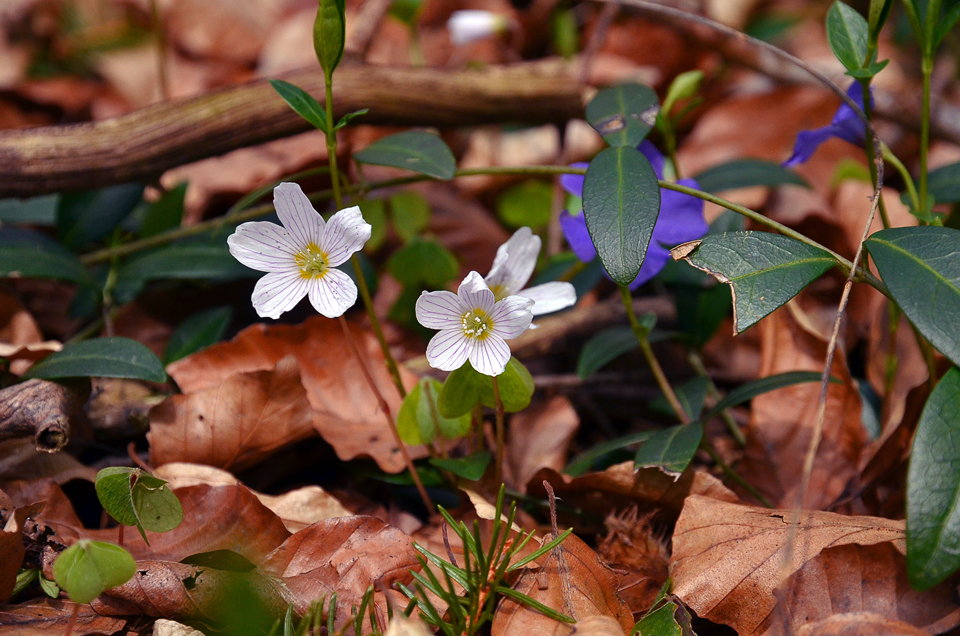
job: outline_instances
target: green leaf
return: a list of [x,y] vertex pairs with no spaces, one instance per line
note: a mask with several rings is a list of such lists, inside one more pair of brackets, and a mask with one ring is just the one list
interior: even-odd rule
[[615,147],[630,147],[635,149],[645,137],[655,122],[659,108],[657,94],[650,87],[639,84],[624,84],[600,90],[586,107],[586,118],[590,125],[600,133],[608,144]]
[[546,226],[550,222],[553,198],[553,188],[549,183],[538,180],[526,180],[511,186],[502,191],[498,196],[496,206],[498,215],[505,225],[514,229],[526,226],[530,227],[534,232]]
[[467,434],[471,426],[470,414],[466,414],[453,418],[446,418],[441,415],[437,403],[438,397],[442,389],[442,383],[432,378],[422,378],[404,399],[397,414],[397,429],[401,438],[406,444],[413,445],[430,444],[438,435],[447,439],[457,439]]
[[39,585],[47,596],[54,599],[59,597],[60,588],[55,581],[48,579],[41,574],[38,578]]
[[136,564],[130,553],[118,546],[108,543],[81,539],[77,543],[63,551],[57,558],[54,564],[53,571],[57,584],[66,591],[74,602],[82,604],[90,603],[103,591],[126,583],[136,573]]
[[286,103],[300,116],[320,131],[326,133],[326,113],[324,107],[313,97],[303,89],[286,81],[271,79],[270,83],[273,88]]
[[612,452],[636,444],[645,442],[655,433],[651,431],[643,431],[638,433],[634,433],[618,438],[598,443],[589,450],[577,455],[567,466],[563,472],[574,477],[579,476],[590,470],[599,459]]
[[26,239],[17,243],[4,241],[0,242],[0,277],[47,278],[92,285],[93,280],[87,268],[83,266],[73,253],[57,245],[43,241],[31,242],[27,236],[33,232],[21,232]]
[[802,177],[793,171],[774,162],[752,158],[746,158],[731,161],[708,169],[696,175],[694,179],[703,191],[713,193],[740,188],[756,186],[775,187],[781,185],[788,184],[811,188],[810,184]]
[[907,479],[906,529],[907,535],[907,571],[911,585],[922,592],[939,583],[960,567],[960,426],[960,370],[953,366],[939,382],[928,399],[917,427],[910,458]]
[[929,173],[928,180],[928,193],[933,195],[937,203],[952,202],[960,201],[960,161],[937,169]]
[[[675,393],[680,404],[689,419],[694,420],[700,418],[704,405],[710,380],[703,376],[697,376],[675,387]],[[650,402],[650,407],[666,415],[675,417],[675,412],[664,395],[660,394]]]
[[742,404],[761,394],[796,384],[811,382],[819,382],[821,378],[820,372],[806,371],[794,371],[773,375],[758,379],[742,385],[730,392],[725,398],[718,402],[708,414],[701,419],[708,421],[725,409]]
[[482,477],[491,459],[491,454],[485,451],[481,451],[461,458],[452,459],[448,459],[433,457],[429,459],[429,463],[441,469],[470,481],[477,481]]
[[387,264],[387,269],[391,275],[404,285],[410,287],[420,285],[429,288],[442,288],[459,274],[459,265],[454,255],[446,248],[435,241],[416,238],[393,254]]
[[924,337],[955,364],[960,364],[960,261],[955,257],[960,251],[960,231],[951,228],[927,226],[892,228],[875,233],[865,243],[886,286],[905,314]]
[[68,193],[62,195],[57,213],[57,230],[62,243],[71,248],[81,248],[110,234],[131,212],[141,199],[145,187],[141,184],[132,183],[108,187],[98,190]]
[[671,83],[669,87],[661,109],[662,112],[669,115],[677,101],[683,99],[689,99],[696,96],[705,75],[703,71],[699,70],[692,70],[677,75]]
[[869,27],[865,18],[853,8],[840,1],[836,0],[829,10],[826,20],[826,26],[828,41],[833,53],[846,69],[851,71],[862,69],[866,60],[869,31]]
[[335,132],[345,127],[353,120],[364,115],[369,112],[368,107],[360,110],[351,112],[343,115],[334,127]]
[[[577,374],[581,379],[585,379],[621,355],[638,348],[639,343],[631,328],[627,326],[618,326],[602,330],[587,341],[581,350],[577,365]],[[642,323],[646,316],[653,315],[655,323],[655,314],[645,314],[640,318]],[[653,328],[652,323],[649,328]]]
[[378,199],[369,199],[358,202],[364,220],[371,225],[371,237],[364,246],[364,250],[370,253],[376,252],[386,239],[388,226],[385,201]]
[[871,43],[876,41],[888,17],[894,0],[871,0],[868,12],[868,19],[869,35]]
[[[479,403],[492,408],[495,407],[492,380],[491,376],[479,373],[467,361],[462,367],[450,373],[443,385],[438,400],[439,413],[446,418],[456,418],[468,413]],[[534,389],[533,379],[526,367],[512,356],[503,373],[497,377],[501,401],[506,412],[519,412],[529,405]]]
[[636,634],[640,634],[643,636],[682,636],[683,632],[681,627],[677,621],[675,615],[677,605],[672,601],[665,604],[659,608],[649,613],[639,621],[631,632],[631,635]]
[[34,225],[53,226],[56,222],[57,210],[59,206],[60,194],[48,194],[25,199],[8,198],[0,200],[0,222],[7,223],[28,223]]
[[149,545],[145,530],[156,532],[164,532],[174,529],[182,522],[183,514],[182,507],[176,495],[166,486],[167,482],[145,473],[138,468],[120,467],[109,467],[99,471],[95,480],[95,486],[98,498],[106,511],[121,524],[137,527],[145,542]]
[[431,212],[429,203],[424,196],[414,190],[404,190],[390,196],[389,200],[392,222],[397,235],[405,242],[409,242],[419,235],[430,224]]
[[127,284],[133,281],[145,281],[161,279],[181,279],[192,280],[199,279],[230,280],[263,275],[241,264],[231,256],[225,242],[216,244],[201,242],[182,244],[172,244],[133,258],[118,269],[118,284]]
[[184,320],[171,335],[168,341],[164,355],[164,363],[169,364],[215,343],[221,340],[233,317],[233,309],[227,305],[197,313]]
[[183,182],[168,191],[158,200],[149,206],[140,227],[139,235],[142,239],[181,226],[185,196],[188,184]]
[[675,260],[684,259],[694,266],[713,275],[722,282],[730,284],[734,300],[734,333],[740,333],[788,301],[835,263],[828,253],[791,238],[765,232],[745,231],[709,235],[703,239],[676,247],[671,251]]
[[353,155],[357,162],[401,168],[439,179],[448,180],[454,176],[456,169],[456,163],[452,152],[446,144],[438,135],[421,131],[406,131],[379,139]]
[[[710,340],[732,309],[732,300],[730,286],[721,284],[715,284],[705,289],[689,285],[678,285],[672,288],[677,312],[677,323],[688,343],[697,349],[702,348]],[[685,268],[694,272],[691,268]]]
[[139,379],[161,383],[166,381],[166,374],[162,363],[149,349],[137,341],[121,337],[106,337],[66,344],[62,350],[50,355],[31,367],[23,377],[51,379],[74,377],[109,377]]
[[660,209],[660,190],[656,174],[649,162],[635,147],[617,147],[603,150],[591,162],[586,172],[583,189],[583,212],[589,234],[604,267],[615,283],[628,286],[636,278],[645,256]]
[[318,12],[314,24],[313,38],[315,51],[320,65],[329,81],[342,58],[345,45],[345,4],[340,0],[319,0]]

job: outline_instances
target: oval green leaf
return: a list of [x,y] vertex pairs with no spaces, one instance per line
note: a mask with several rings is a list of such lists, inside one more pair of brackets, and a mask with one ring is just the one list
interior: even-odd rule
[[585,114],[590,125],[600,133],[608,144],[615,147],[629,147],[636,148],[645,137],[654,124],[659,110],[657,94],[652,88],[639,84],[623,84],[601,90],[586,107]]
[[761,394],[796,384],[811,382],[819,382],[821,378],[821,373],[812,371],[794,371],[773,375],[758,379],[742,385],[733,390],[713,407],[703,420],[708,421],[725,409],[742,404]]
[[449,180],[455,175],[456,163],[452,151],[438,135],[421,131],[405,131],[378,140],[353,155],[357,162],[401,168],[443,180]]
[[907,537],[907,571],[911,585],[922,592],[939,583],[960,567],[960,428],[957,424],[960,420],[960,370],[953,366],[939,382],[928,399],[918,424],[912,448],[907,477],[906,529]]
[[811,282],[820,276],[835,263],[827,252],[791,238],[765,232],[742,231],[709,235],[701,240],[688,243],[674,248],[672,254],[675,260],[684,259],[695,267],[711,274],[722,282],[730,284],[733,297],[734,333],[742,332],[791,299]]
[[869,27],[865,18],[853,8],[842,2],[836,0],[831,7],[826,18],[826,28],[829,45],[834,54],[847,70],[852,71],[862,69],[866,61]]
[[[446,418],[456,418],[470,412],[478,403],[493,408],[495,407],[492,378],[475,370],[467,360],[463,366],[450,373],[443,385],[438,400],[439,413]],[[526,408],[532,398],[534,387],[532,376],[523,364],[512,356],[503,373],[497,377],[499,392],[505,412],[517,412]]]
[[132,259],[121,267],[118,272],[118,283],[128,284],[135,281],[144,281],[164,279],[203,279],[228,280],[263,275],[244,266],[231,256],[225,242],[214,244],[203,242],[185,244],[173,244]]
[[435,241],[416,238],[395,252],[388,261],[387,269],[391,275],[404,285],[410,287],[420,285],[434,289],[443,287],[459,274],[459,265],[455,257],[447,248]]
[[482,477],[491,459],[491,454],[485,451],[481,451],[461,458],[450,459],[434,457],[429,459],[429,463],[436,467],[468,480],[471,481],[477,481]]
[[169,364],[215,343],[222,339],[233,317],[233,309],[227,305],[197,313],[183,321],[171,335],[168,341],[164,355],[164,363]]
[[143,239],[180,226],[182,221],[186,191],[188,186],[188,182],[181,182],[175,187],[165,192],[161,198],[149,206],[144,215],[139,228],[139,236]]
[[335,69],[342,58],[345,46],[345,0],[319,0],[318,12],[314,24],[313,38],[315,51],[320,65],[329,81]]
[[320,131],[326,132],[326,114],[325,110],[318,101],[303,89],[286,81],[271,79],[270,84],[282,99],[300,116]]
[[659,608],[650,612],[639,621],[635,627],[632,633],[641,634],[644,636],[682,636],[684,631],[676,618],[677,604],[671,601],[666,603]]
[[579,356],[577,366],[577,374],[581,379],[585,379],[621,355],[639,347],[639,341],[629,326],[619,326],[603,330],[592,337],[584,344]]
[[182,506],[176,496],[167,486],[167,482],[145,473],[138,468],[118,467],[109,467],[98,472],[95,482],[95,487],[100,501],[106,511],[121,524],[137,527],[146,542],[150,545],[144,530],[155,532],[164,532],[174,529],[182,522],[183,514]]
[[960,201],[960,162],[937,168],[930,173],[928,179],[928,193],[933,195],[937,203],[952,202]]
[[144,190],[144,184],[128,183],[91,191],[70,192],[61,196],[57,213],[57,230],[62,243],[71,248],[80,248],[96,241],[110,234],[133,210],[140,201]]
[[93,339],[65,345],[61,351],[52,354],[31,367],[23,377],[50,379],[74,377],[110,377],[136,379],[158,382],[166,382],[166,375],[162,362],[149,349],[139,342],[123,337],[107,337]]
[[527,226],[535,232],[546,226],[550,220],[553,202],[553,188],[548,182],[537,180],[525,180],[503,190],[497,198],[496,207],[499,218],[509,227],[514,229]]
[[757,186],[774,187],[787,184],[811,188],[810,184],[801,176],[777,163],[753,158],[746,158],[732,161],[710,168],[696,175],[694,179],[703,191],[713,193],[740,188]]
[[23,278],[48,278],[92,285],[93,280],[90,274],[73,253],[68,250],[42,242],[31,243],[27,241],[16,244],[4,240],[0,245],[0,277]]
[[660,190],[656,174],[649,162],[635,147],[617,147],[605,149],[592,160],[586,172],[583,188],[583,211],[588,231],[603,265],[610,277],[619,285],[629,285],[636,278],[645,256],[660,211]]
[[469,433],[471,423],[469,413],[455,418],[445,418],[440,413],[437,401],[443,385],[433,378],[423,378],[405,397],[398,412],[397,419],[397,428],[401,438],[406,443],[412,445],[430,444],[437,436],[448,439],[457,439]]
[[676,481],[692,460],[699,446],[703,436],[703,423],[699,420],[685,424],[676,426],[654,433],[638,450],[635,456],[634,465],[635,469],[650,467],[656,467]]
[[83,604],[90,603],[105,590],[122,585],[132,578],[136,571],[136,564],[130,553],[118,546],[108,543],[81,539],[77,543],[63,551],[54,563],[53,572],[57,584],[66,591],[74,602]]
[[912,323],[935,347],[955,364],[960,364],[960,261],[955,257],[960,251],[960,231],[944,227],[925,226],[893,228],[875,233],[865,243],[888,290]]

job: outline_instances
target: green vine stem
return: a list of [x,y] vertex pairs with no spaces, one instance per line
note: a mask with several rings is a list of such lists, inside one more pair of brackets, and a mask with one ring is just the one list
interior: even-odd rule
[[[693,350],[689,350],[687,356],[688,362],[697,374],[707,380],[707,393],[710,398],[719,402],[722,397],[713,380],[707,371],[699,353]],[[746,439],[742,431],[733,418],[728,409],[723,409],[720,413],[720,417],[724,422],[733,438],[740,447],[746,446]]]
[[884,143],[882,149],[884,161],[888,163],[894,167],[904,180],[908,194],[915,210],[920,211],[920,200],[912,177],[904,165],[892,152]]

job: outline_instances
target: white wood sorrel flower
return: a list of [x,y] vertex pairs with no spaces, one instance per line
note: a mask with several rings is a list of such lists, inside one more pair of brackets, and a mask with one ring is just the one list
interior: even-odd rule
[[429,342],[426,353],[429,364],[435,368],[446,371],[458,369],[468,359],[476,371],[491,376],[502,374],[512,354],[505,340],[517,337],[529,327],[533,315],[531,311],[534,301],[521,296],[510,296],[498,301],[479,273],[473,271],[460,284],[457,294],[447,291],[423,292],[416,304],[416,315],[419,323],[427,328],[441,330]]
[[575,288],[571,283],[558,281],[550,282],[524,289],[534,270],[541,247],[541,238],[533,233],[529,227],[520,227],[507,242],[499,247],[490,272],[484,280],[493,292],[497,301],[516,294],[536,301],[531,310],[534,316],[555,312],[575,304],[577,300]]
[[360,250],[371,235],[371,226],[363,220],[359,207],[355,206],[338,211],[325,224],[297,183],[282,183],[274,189],[274,204],[283,227],[269,222],[249,222],[241,224],[227,240],[230,252],[243,265],[268,274],[258,281],[252,295],[252,304],[260,316],[275,319],[292,308],[306,295],[318,313],[330,318],[338,317],[356,302],[358,290],[351,278],[335,267],[347,261],[352,254]]

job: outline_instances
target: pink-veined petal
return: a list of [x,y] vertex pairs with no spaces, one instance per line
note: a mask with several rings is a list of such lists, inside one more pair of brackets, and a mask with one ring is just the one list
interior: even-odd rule
[[259,316],[275,319],[285,312],[293,308],[307,293],[307,280],[301,277],[299,271],[269,273],[260,279],[255,286],[252,296],[252,303]]
[[536,301],[531,310],[534,316],[551,313],[574,305],[577,300],[575,288],[570,282],[554,281],[535,286],[518,292],[517,295]]
[[371,237],[372,226],[364,221],[359,206],[354,206],[339,211],[330,218],[324,229],[322,238],[319,244],[321,251],[327,255],[329,264],[335,266],[342,264],[354,253],[362,249],[367,240]]
[[493,310],[495,302],[494,294],[487,285],[483,278],[476,271],[472,271],[463,281],[458,290],[458,295],[463,305],[464,309],[468,311],[476,309],[480,309],[488,314]]
[[504,339],[512,339],[523,333],[530,325],[533,315],[531,311],[535,301],[521,296],[511,296],[498,302],[490,316],[493,323],[492,334]]
[[311,243],[319,246],[324,232],[324,221],[297,183],[284,182],[274,188],[274,205],[281,222],[294,239],[299,251]]
[[338,269],[328,269],[323,277],[309,280],[309,299],[314,308],[321,314],[329,318],[335,318],[341,316],[344,312],[355,304],[358,293],[357,286],[348,275]]
[[429,364],[434,368],[445,371],[452,371],[461,367],[467,359],[472,347],[472,341],[464,336],[462,329],[443,330],[436,334],[429,342],[426,353]]
[[268,222],[247,222],[238,226],[235,232],[228,237],[227,241],[231,255],[244,265],[253,269],[266,272],[277,272],[290,271],[297,268],[294,258],[297,251],[288,232],[277,224]]
[[419,323],[426,328],[440,330],[462,328],[462,317],[468,310],[463,308],[457,295],[448,291],[437,291],[435,292],[423,292],[416,302],[416,317]]
[[497,376],[503,373],[511,355],[510,349],[504,340],[496,334],[490,334],[485,340],[476,340],[473,348],[469,355],[470,362],[476,371],[491,376]]
[[495,293],[497,299],[501,299],[516,293],[528,282],[534,270],[541,247],[541,240],[539,236],[534,235],[529,227],[520,227],[506,243],[500,246],[490,272],[485,279],[488,285]]

